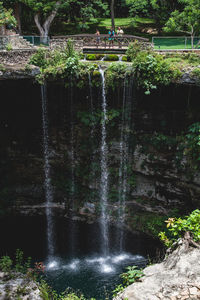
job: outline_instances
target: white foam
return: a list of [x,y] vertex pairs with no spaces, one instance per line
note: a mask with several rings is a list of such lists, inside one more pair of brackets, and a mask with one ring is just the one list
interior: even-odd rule
[[112,262],[116,263],[121,262],[121,261],[130,259],[130,256],[127,254],[122,254],[115,256],[112,258]]
[[102,264],[100,269],[102,273],[111,273],[115,271],[115,269],[110,265],[106,264]]
[[73,260],[68,266],[69,268],[73,270],[77,270],[78,268],[79,262],[81,262],[77,259],[75,260]]
[[52,261],[47,264],[47,268],[48,270],[51,269],[52,270],[53,269],[54,270],[58,268],[58,262],[56,261]]

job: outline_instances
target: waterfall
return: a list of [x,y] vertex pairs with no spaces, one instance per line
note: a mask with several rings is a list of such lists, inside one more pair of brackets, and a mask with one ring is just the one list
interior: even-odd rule
[[106,130],[107,112],[107,105],[105,89],[105,81],[104,72],[100,67],[100,72],[102,79],[102,111],[101,132],[101,163],[100,161],[101,167],[100,192],[101,210],[101,222],[102,244],[102,251],[105,257],[108,253],[109,248],[108,233],[108,214],[107,216],[108,208],[108,168],[107,164],[108,156],[108,152],[106,138],[107,134]]
[[70,190],[71,206],[73,212],[74,210],[74,203],[75,185],[75,159],[74,142],[74,116],[73,99],[73,88],[71,83],[70,96],[70,119],[71,117],[70,126],[70,141],[71,163],[71,186]]
[[44,168],[45,178],[44,185],[45,189],[46,207],[47,230],[47,239],[48,257],[52,257],[54,254],[54,245],[53,234],[54,228],[52,210],[51,205],[52,207],[53,197],[53,191],[51,181],[51,177],[50,175],[51,169],[49,161],[49,143],[48,122],[48,116],[47,101],[48,103],[47,95],[46,84],[45,84],[41,86],[42,106],[42,113],[43,135],[43,140],[44,162]]
[[123,229],[125,220],[126,206],[126,202],[127,194],[129,190],[128,177],[129,151],[129,140],[131,125],[131,116],[132,94],[132,81],[128,83],[128,88],[127,85],[127,79],[125,76],[123,93],[122,116],[121,122],[120,143],[119,147],[120,153],[119,175],[118,192],[118,207],[119,205],[118,214],[118,227],[119,247],[120,251],[123,251],[124,245],[124,231]]

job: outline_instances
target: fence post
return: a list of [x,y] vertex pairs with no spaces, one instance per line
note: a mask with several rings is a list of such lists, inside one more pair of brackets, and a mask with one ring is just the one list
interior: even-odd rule
[[34,46],[34,37],[32,35],[32,43]]
[[185,37],[185,49],[187,49],[187,37]]

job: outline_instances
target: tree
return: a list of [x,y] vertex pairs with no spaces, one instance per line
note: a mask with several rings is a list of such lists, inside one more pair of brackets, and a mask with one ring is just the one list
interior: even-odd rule
[[184,5],[184,6],[182,10],[175,10],[171,15],[164,28],[165,32],[176,31],[183,32],[187,34],[190,34],[191,38],[191,44],[193,49],[194,45],[194,36],[199,33],[200,29],[200,0],[180,0],[178,1]]
[[157,26],[159,33],[167,20],[170,16],[171,12],[179,5],[178,0],[126,0],[126,3],[129,7],[129,12],[131,16],[141,15],[144,16],[148,16],[154,19]]
[[1,1],[0,4],[0,36],[1,34],[4,35],[5,33],[5,27],[6,25],[10,25],[14,27],[16,26],[16,19],[14,18],[12,9],[7,9],[3,7],[3,3]]
[[113,30],[115,30],[115,24],[114,9],[114,0],[111,0],[110,11],[111,9],[111,21]]
[[4,0],[4,4],[6,8],[12,8],[14,13],[15,18],[16,18],[18,30],[20,34],[22,34],[21,25],[21,16],[20,18],[21,12],[21,4],[22,4],[20,0]]
[[40,1],[34,0],[22,0],[27,6],[33,10],[34,14],[34,20],[37,27],[40,33],[40,36],[44,37],[48,37],[50,27],[53,21],[57,14],[58,10],[61,6],[63,4],[64,6],[64,0],[38,0]]

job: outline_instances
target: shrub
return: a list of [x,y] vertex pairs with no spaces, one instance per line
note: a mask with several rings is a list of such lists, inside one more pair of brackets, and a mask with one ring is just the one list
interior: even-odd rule
[[140,41],[135,40],[137,41],[135,41],[132,43],[130,43],[126,52],[127,57],[131,60],[129,61],[133,61],[136,57],[138,54],[139,53],[143,50],[142,47],[141,43],[138,42]]
[[143,271],[136,266],[129,266],[125,269],[127,269],[127,272],[122,273],[120,276],[123,280],[124,285],[127,286],[135,282],[140,280],[144,275]]
[[141,51],[143,52],[138,53],[134,61],[133,62],[133,69],[135,78],[138,86],[143,87],[145,91],[145,94],[150,94],[151,89],[156,89],[158,84],[168,85],[171,81],[181,75],[180,71],[172,66],[167,62],[164,59],[161,55],[155,54],[151,54],[145,51]]
[[0,269],[4,272],[10,272],[11,270],[11,269],[13,262],[9,256],[3,256],[2,258],[1,256],[0,263]]
[[46,58],[47,52],[47,50],[46,49],[42,47],[43,48],[39,48],[36,53],[32,55],[29,61],[29,65],[30,64],[37,66],[41,68],[45,68],[47,64]]
[[160,238],[164,243],[167,247],[171,247],[175,241],[176,242],[179,238],[183,238],[186,232],[189,232],[191,237],[195,242],[199,242],[200,240],[200,210],[196,208],[190,215],[183,218],[170,218],[166,221],[168,231],[166,232],[160,232],[159,235]]
[[106,82],[107,86],[112,88],[113,89],[117,87],[120,87],[120,80],[122,84],[123,81],[124,83],[125,74],[127,70],[127,68],[126,64],[120,63],[113,63],[109,65],[106,71]]

